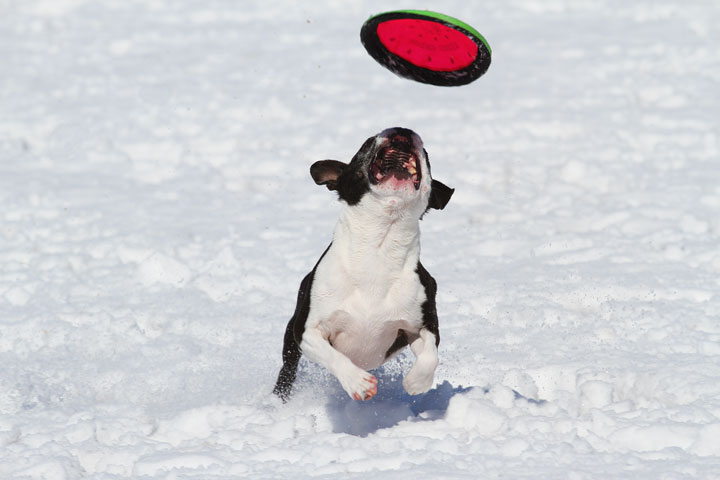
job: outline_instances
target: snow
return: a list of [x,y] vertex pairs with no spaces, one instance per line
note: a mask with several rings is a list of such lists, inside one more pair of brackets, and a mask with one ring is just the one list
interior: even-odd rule
[[[494,61],[486,75],[467,87],[444,89],[398,79],[372,61],[358,41],[360,25],[373,13],[410,6],[394,2],[227,2],[219,0],[30,0],[0,2],[0,355],[0,479],[235,478],[380,478],[653,479],[720,478],[720,95],[720,5],[710,1],[550,1],[428,2],[413,7],[437,10],[468,21],[489,40]],[[378,370],[379,394],[368,403],[349,400],[333,377],[303,361],[296,396],[285,406],[270,394],[279,367],[282,336],[300,281],[328,244],[339,206],[331,194],[311,181],[308,165],[322,157],[349,160],[366,137],[392,126],[410,127],[423,137],[436,178],[457,189],[447,209],[423,219],[423,263],[437,280],[441,339],[437,387],[419,397],[408,396],[399,384],[412,359],[406,355]]]

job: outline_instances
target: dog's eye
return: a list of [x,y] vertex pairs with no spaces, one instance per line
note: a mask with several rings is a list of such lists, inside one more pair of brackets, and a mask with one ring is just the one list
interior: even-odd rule
[[363,177],[363,173],[359,170],[357,171],[356,172],[356,176],[357,178],[361,178]]

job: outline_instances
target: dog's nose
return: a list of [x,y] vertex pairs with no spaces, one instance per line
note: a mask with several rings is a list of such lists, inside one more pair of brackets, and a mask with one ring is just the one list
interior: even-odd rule
[[401,135],[396,135],[391,138],[391,146],[396,147],[407,147],[409,143],[410,145],[410,140],[408,137]]

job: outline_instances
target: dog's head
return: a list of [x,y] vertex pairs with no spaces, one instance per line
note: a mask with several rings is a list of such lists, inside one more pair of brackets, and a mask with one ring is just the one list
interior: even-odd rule
[[366,140],[349,164],[335,160],[322,160],[314,163],[310,169],[311,175],[316,183],[338,192],[339,198],[351,206],[360,203],[367,194],[381,201],[388,200],[403,206],[417,206],[422,214],[428,209],[443,209],[455,190],[431,178],[429,159],[420,137],[411,130],[403,128],[390,128]]

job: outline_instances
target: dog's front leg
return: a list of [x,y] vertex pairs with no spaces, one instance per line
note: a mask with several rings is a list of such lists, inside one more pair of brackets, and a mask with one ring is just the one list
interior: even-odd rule
[[377,379],[371,374],[353,364],[351,360],[332,346],[329,342],[328,335],[319,328],[307,328],[303,334],[300,346],[303,354],[310,360],[323,366],[337,378],[348,395],[356,400],[367,400],[373,397],[377,392]]
[[408,336],[410,347],[416,358],[415,363],[402,382],[404,388],[410,395],[417,395],[428,391],[433,385],[434,375],[438,362],[436,339],[435,335],[425,328],[421,328],[417,336]]

